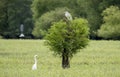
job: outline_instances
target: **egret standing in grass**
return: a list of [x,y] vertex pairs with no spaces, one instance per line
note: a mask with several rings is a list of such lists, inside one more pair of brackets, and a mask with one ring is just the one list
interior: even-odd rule
[[37,55],[35,55],[34,58],[35,62],[33,66],[32,65],[32,70],[36,70],[37,68],[37,58],[36,60]]

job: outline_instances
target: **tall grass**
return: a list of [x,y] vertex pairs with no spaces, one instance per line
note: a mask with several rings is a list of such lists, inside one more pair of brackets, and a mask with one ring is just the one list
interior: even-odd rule
[[[90,41],[89,45],[74,56],[71,60],[71,68],[67,69],[62,69],[61,66],[61,58],[53,56],[53,52],[49,50],[45,45],[44,47],[44,41],[42,40],[4,40],[0,39],[0,77],[120,77],[120,41]],[[34,61],[33,57],[36,53],[38,56],[38,69],[35,71],[31,70],[33,63],[34,65]]]

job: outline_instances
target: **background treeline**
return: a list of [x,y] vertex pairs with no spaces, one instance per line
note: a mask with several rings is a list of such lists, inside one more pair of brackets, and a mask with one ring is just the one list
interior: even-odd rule
[[32,0],[0,0],[0,35],[4,37],[2,38],[18,38],[20,34],[20,25],[23,24],[24,24],[24,34],[27,36],[31,36],[31,34],[33,27],[32,13],[31,8]]
[[33,38],[34,35],[34,38],[43,38],[47,32],[53,22],[56,22],[62,19],[63,19],[63,15],[65,11],[69,11],[72,15],[74,17],[81,18],[85,18],[88,20],[90,29],[90,38],[95,39],[102,39],[100,38],[107,39],[120,39],[120,1],[118,0],[0,0],[0,36],[2,36],[4,38],[18,38],[20,34],[20,28],[19,30],[20,24],[24,24],[24,33],[26,37],[24,38]]

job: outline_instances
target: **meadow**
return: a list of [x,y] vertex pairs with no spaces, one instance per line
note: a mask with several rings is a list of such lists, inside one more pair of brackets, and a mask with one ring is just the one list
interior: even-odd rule
[[[81,50],[76,54],[74,56],[70,61],[70,63],[71,67],[68,69],[62,69],[61,64],[61,58],[58,56],[54,56],[52,51],[48,50],[50,49],[44,45],[44,40],[5,40],[1,39],[0,42],[0,77],[120,77],[120,41],[113,41],[111,40],[107,41],[103,40],[99,41],[95,41],[91,40],[86,48]],[[34,71],[31,69],[34,62],[33,56],[37,54],[38,55],[38,59],[37,57],[38,63],[38,69]]]

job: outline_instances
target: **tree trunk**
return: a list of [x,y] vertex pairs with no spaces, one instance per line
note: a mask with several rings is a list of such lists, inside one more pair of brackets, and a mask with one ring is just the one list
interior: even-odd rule
[[67,52],[65,48],[62,54],[62,68],[66,69],[64,68],[70,68],[69,57]]

